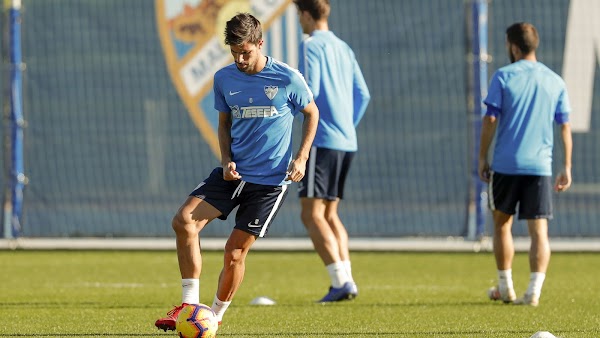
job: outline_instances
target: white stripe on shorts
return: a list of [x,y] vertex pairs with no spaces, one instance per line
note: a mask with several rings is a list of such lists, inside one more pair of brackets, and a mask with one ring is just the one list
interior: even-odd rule
[[493,172],[490,171],[490,178],[488,186],[488,198],[490,206],[490,208],[492,211],[496,210],[493,191],[493,176],[494,178]]
[[309,161],[307,171],[308,176],[307,183],[307,193],[306,198],[313,198],[315,193],[315,181],[316,169],[317,151],[317,147],[313,146],[310,151],[309,156]]
[[260,232],[259,237],[264,237],[266,231],[275,213],[278,209],[280,204],[281,204],[283,198],[288,187],[288,185],[282,185],[281,187],[282,189],[267,219],[263,225]]
[[244,187],[246,182],[242,180],[238,185],[234,191],[232,195],[231,199],[233,199],[241,194],[242,190]]

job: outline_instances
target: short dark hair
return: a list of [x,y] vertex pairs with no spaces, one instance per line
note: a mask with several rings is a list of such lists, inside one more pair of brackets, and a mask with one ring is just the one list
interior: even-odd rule
[[532,24],[524,22],[519,22],[521,23],[516,23],[508,27],[506,31],[506,36],[508,42],[517,46],[523,54],[528,54],[535,51],[539,44],[539,38],[538,33],[536,29]]
[[294,2],[300,11],[305,11],[309,12],[311,16],[314,20],[327,19],[330,13],[330,4],[329,0],[294,0]]
[[239,13],[226,22],[225,33],[225,44],[228,45],[238,46],[248,42],[256,45],[262,38],[262,29],[260,21],[252,15],[248,13]]

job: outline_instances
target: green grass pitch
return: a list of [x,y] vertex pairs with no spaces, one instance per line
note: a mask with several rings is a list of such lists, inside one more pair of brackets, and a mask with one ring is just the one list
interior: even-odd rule
[[[357,252],[352,254],[354,276],[359,286],[359,297],[352,301],[323,305],[313,302],[325,294],[330,279],[315,252],[257,252],[250,252],[247,260],[245,280],[224,318],[218,337],[529,337],[536,331],[550,331],[559,338],[600,337],[600,292],[597,286],[600,279],[600,255],[591,253],[553,253],[539,308],[523,307],[493,302],[486,298],[486,290],[494,284],[496,274],[492,253],[455,253]],[[175,337],[175,333],[158,331],[153,322],[181,300],[180,281],[175,251],[20,251],[0,251],[0,337]],[[222,252],[205,252],[200,298],[203,303],[211,305],[222,261]],[[529,277],[526,253],[516,255],[513,272],[516,290],[519,295],[525,291]],[[277,302],[272,306],[249,305],[250,301],[257,296],[268,296]]]

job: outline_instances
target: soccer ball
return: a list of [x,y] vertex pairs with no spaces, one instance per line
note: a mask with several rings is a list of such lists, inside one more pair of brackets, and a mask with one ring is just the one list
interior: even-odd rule
[[553,334],[547,331],[539,331],[535,333],[529,338],[556,338]]
[[211,338],[216,337],[216,332],[218,328],[218,321],[215,314],[209,306],[202,304],[188,304],[179,313],[176,323],[176,329],[177,333],[180,338]]

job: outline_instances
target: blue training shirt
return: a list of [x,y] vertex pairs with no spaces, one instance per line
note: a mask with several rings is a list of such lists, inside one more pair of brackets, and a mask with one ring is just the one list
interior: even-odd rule
[[232,157],[243,180],[252,183],[266,185],[279,185],[292,183],[285,180],[287,170],[292,158],[292,126],[295,115],[312,101],[312,94],[301,74],[296,70],[285,64],[268,57],[265,68],[259,73],[250,75],[238,70],[235,62],[217,71],[214,76],[214,90],[215,102],[214,107],[217,111],[232,114],[232,123],[231,132],[232,142],[231,147]]
[[320,115],[319,123],[313,146],[337,150],[352,152],[357,150],[356,127],[366,111],[370,96],[365,80],[353,52],[349,46],[331,31],[315,30],[312,35],[300,43],[299,70],[304,76],[314,96]]
[[493,171],[505,174],[552,176],[552,156],[554,136],[553,121],[560,124],[568,122],[568,117],[571,109],[565,83],[560,76],[541,63],[524,60],[520,60],[497,70],[492,77],[487,96],[484,101],[488,108],[486,115],[498,116],[499,120],[496,131],[496,143],[491,167]]

